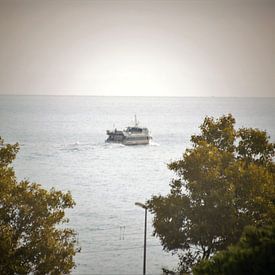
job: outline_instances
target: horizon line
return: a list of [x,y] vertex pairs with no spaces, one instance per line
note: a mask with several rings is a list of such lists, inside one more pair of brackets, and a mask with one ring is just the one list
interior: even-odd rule
[[69,94],[71,95],[65,94],[0,94],[0,96],[35,96],[40,97],[38,96],[45,97],[47,96],[52,97],[141,97],[148,98],[152,97],[159,98],[275,98],[275,96],[194,96],[196,95],[192,96],[166,95],[87,95]]

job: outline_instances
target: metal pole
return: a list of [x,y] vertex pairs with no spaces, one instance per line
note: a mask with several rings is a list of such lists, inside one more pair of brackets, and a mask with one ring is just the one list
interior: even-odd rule
[[143,266],[143,275],[146,275],[146,242],[147,226],[147,208],[145,208],[145,219],[144,234],[144,257],[143,261],[144,259]]
[[145,210],[145,214],[144,231],[144,247],[143,268],[143,275],[146,275],[146,243],[147,227],[147,208],[145,204],[138,202],[136,202],[135,205],[136,205],[143,208]]

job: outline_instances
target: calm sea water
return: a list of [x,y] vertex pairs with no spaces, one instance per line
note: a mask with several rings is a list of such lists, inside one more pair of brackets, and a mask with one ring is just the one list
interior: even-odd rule
[[[0,135],[9,143],[19,142],[22,147],[14,165],[19,179],[27,178],[31,181],[40,183],[46,188],[54,187],[65,191],[70,190],[77,204],[73,210],[68,211],[71,226],[78,232],[79,243],[82,249],[81,253],[76,256],[77,267],[72,273],[77,274],[142,274],[144,210],[133,205],[137,201],[144,202],[154,194],[166,194],[169,190],[169,183],[174,174],[167,169],[166,164],[181,157],[184,150],[188,147],[191,134],[197,133],[204,117],[208,115],[217,117],[231,112],[237,121],[237,126],[254,127],[267,130],[274,142],[275,136],[274,118],[275,114],[275,98],[179,98],[123,97],[98,97],[0,96]],[[150,129],[153,140],[151,145],[129,147],[121,145],[104,144],[107,129],[120,128],[133,124],[134,113],[142,124]],[[149,216],[147,259],[147,274],[161,274],[161,267],[171,268],[176,267],[177,258],[162,251],[158,238],[152,237],[151,216]]]

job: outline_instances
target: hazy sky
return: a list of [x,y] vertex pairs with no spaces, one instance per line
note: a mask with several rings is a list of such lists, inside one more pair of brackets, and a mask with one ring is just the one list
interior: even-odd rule
[[275,59],[274,55],[275,47],[274,35],[275,19],[275,0],[266,1],[242,0],[236,1],[230,0],[142,1],[138,1],[46,0],[36,1],[20,0],[0,0],[0,94],[114,95],[169,96],[275,96],[275,86],[274,73]]

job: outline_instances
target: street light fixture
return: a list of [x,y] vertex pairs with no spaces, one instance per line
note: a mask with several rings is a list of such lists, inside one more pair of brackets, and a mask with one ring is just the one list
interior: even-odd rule
[[146,205],[142,203],[138,202],[136,202],[135,205],[141,207],[145,210],[145,214],[144,231],[144,249],[143,266],[143,275],[146,275],[146,241],[147,225],[147,211],[148,207],[146,207]]

